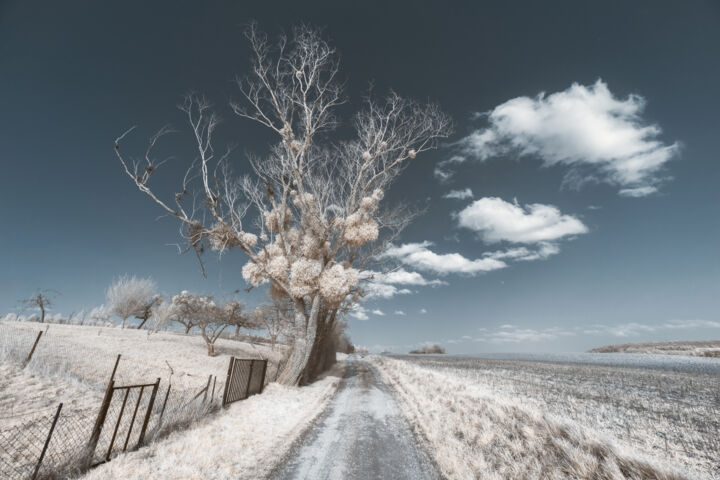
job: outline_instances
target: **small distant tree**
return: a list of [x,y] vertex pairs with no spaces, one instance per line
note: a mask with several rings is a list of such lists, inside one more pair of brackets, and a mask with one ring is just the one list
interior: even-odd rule
[[339,336],[336,347],[336,351],[342,353],[350,354],[355,352],[355,348],[348,334],[344,331],[342,331]]
[[141,321],[137,328],[141,330],[148,320],[154,313],[155,310],[162,304],[163,300],[161,296],[156,294],[150,301],[146,303],[135,317]]
[[142,320],[140,327],[145,323],[151,314],[152,308],[160,302],[160,298],[156,293],[157,287],[154,281],[149,278],[142,279],[125,275],[118,278],[111,284],[106,293],[108,314],[115,315],[122,319],[122,327],[124,329],[127,319],[133,316]]
[[197,320],[201,335],[206,344],[209,356],[215,356],[215,343],[225,329],[230,325],[228,322],[231,314],[222,307],[217,306],[211,296],[198,296],[197,298],[199,315]]
[[271,343],[271,349],[274,350],[278,339],[281,335],[287,336],[292,325],[293,305],[289,300],[285,300],[281,298],[272,298],[271,302],[257,307],[254,313],[256,323],[266,330]]
[[185,330],[185,334],[189,333],[191,329],[198,325],[198,320],[200,313],[198,310],[198,303],[196,300],[196,296],[187,291],[183,291],[178,295],[174,296],[172,299],[172,308],[167,314],[167,318],[182,325]]
[[248,329],[259,328],[253,316],[247,313],[246,307],[244,303],[234,300],[228,302],[221,307],[225,316],[228,326],[235,326],[235,338],[239,337],[240,329],[244,328]]
[[39,290],[31,297],[21,300],[21,304],[26,308],[31,309],[37,309],[41,312],[40,318],[40,322],[44,324],[46,313],[53,304],[54,297],[60,294],[57,291],[45,289],[43,290]]
[[217,306],[212,296],[194,294],[184,291],[173,297],[171,306],[159,308],[159,315],[166,321],[175,321],[184,325],[187,334],[192,327],[198,327],[207,347],[209,356],[215,356],[215,343],[227,327],[234,326],[238,328],[248,326],[250,322],[244,312],[244,304],[237,301],[231,301]]
[[419,349],[415,349],[408,352],[411,354],[444,354],[446,349],[436,344],[425,344]]

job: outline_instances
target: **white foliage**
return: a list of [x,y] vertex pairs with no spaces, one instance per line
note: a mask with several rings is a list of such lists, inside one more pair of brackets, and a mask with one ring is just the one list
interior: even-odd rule
[[143,279],[133,276],[131,277],[126,275],[118,278],[108,288],[106,293],[107,305],[107,312],[111,315],[116,315],[122,319],[124,324],[127,319],[133,316],[142,314],[147,305],[152,303],[157,289],[155,282],[149,278]]
[[359,281],[359,271],[353,268],[346,268],[341,265],[336,265],[325,269],[320,277],[320,292],[323,296],[330,304],[335,305],[341,303],[350,292],[351,288],[355,286]]
[[292,263],[290,274],[290,289],[293,296],[300,298],[311,294],[316,289],[317,285],[318,279],[322,271],[322,263],[317,260],[301,258]]

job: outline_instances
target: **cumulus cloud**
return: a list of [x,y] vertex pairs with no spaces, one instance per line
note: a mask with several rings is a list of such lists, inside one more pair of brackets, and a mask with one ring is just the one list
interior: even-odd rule
[[531,204],[523,207],[515,203],[510,203],[496,197],[486,197],[475,201],[466,207],[457,214],[458,224],[462,227],[477,231],[485,242],[492,243],[507,241],[514,243],[530,243],[554,241],[568,236],[586,233],[588,229],[579,219],[573,216],[561,213],[559,209],[553,205],[537,204]]
[[429,280],[424,277],[418,272],[407,271],[402,268],[387,273],[371,272],[373,281],[386,284],[397,284],[418,286],[437,285],[443,285],[447,283],[437,279]]
[[457,253],[438,254],[430,250],[431,242],[426,241],[419,243],[410,243],[397,246],[391,244],[383,254],[384,257],[394,258],[407,265],[421,270],[430,271],[440,275],[452,273],[463,273],[473,275],[478,273],[500,269],[508,266],[503,261],[488,257],[471,260]]
[[450,199],[456,199],[461,200],[473,198],[473,191],[469,188],[461,190],[450,190],[447,194],[443,195],[443,198]]
[[364,321],[369,319],[366,309],[361,305],[360,304],[356,304],[349,313],[350,316],[359,320],[360,320]]
[[367,282],[364,286],[366,293],[365,299],[378,298],[389,299],[399,294],[412,293],[406,289],[400,289],[393,285],[374,282]]
[[428,311],[424,308],[421,308],[419,311],[420,314],[426,314],[427,312]]
[[372,311],[373,314],[379,316],[385,316],[385,313],[378,309],[376,309]]
[[[575,83],[566,90],[548,95],[542,93],[534,98],[518,97],[501,104],[485,114],[489,126],[472,133],[460,141],[459,145],[465,153],[481,160],[508,154],[539,157],[545,166],[563,165],[570,168],[566,180],[579,185],[589,180],[601,181],[622,187],[626,191],[634,192],[633,196],[644,196],[655,192],[663,167],[680,152],[678,143],[666,144],[659,139],[662,129],[657,125],[649,124],[641,118],[646,102],[642,96],[633,94],[624,99],[615,97],[603,81],[599,80],[593,85],[585,86]],[[452,175],[448,164],[442,165],[441,172],[449,179]]]
[[395,315],[404,316],[407,314],[404,311],[400,310],[396,310],[394,313]]

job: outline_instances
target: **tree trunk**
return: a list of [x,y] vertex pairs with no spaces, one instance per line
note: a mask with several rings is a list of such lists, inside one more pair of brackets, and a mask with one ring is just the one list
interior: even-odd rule
[[283,370],[278,379],[279,384],[294,386],[300,384],[308,364],[317,333],[317,321],[321,303],[320,296],[316,295],[313,299],[310,314],[306,316],[304,304],[302,300],[295,300],[295,318],[294,322],[295,336],[294,342],[290,356]]
[[325,371],[335,363],[335,340],[333,331],[337,310],[322,310],[320,316],[319,314],[317,333],[308,365],[305,371],[303,379],[303,383],[308,383],[314,380],[320,374]]
[[192,324],[186,324],[185,327],[185,334],[188,334],[191,328],[192,328]]
[[149,318],[149,316],[144,316],[142,317],[136,317],[138,318],[142,320],[142,321],[137,328],[138,329],[142,329],[142,328]]
[[45,309],[43,305],[41,303],[40,307],[41,311],[41,323],[44,323],[45,313]]
[[207,343],[208,353],[209,356],[213,356],[215,355],[214,348],[214,343]]

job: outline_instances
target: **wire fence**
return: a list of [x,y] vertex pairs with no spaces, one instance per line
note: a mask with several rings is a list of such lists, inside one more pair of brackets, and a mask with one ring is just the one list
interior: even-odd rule
[[[55,379],[67,379],[68,373],[81,378],[85,375],[88,388],[84,390],[86,398],[72,400],[74,405],[66,407],[39,402],[40,408],[33,408],[33,401],[15,403],[29,403],[30,407],[8,408],[6,403],[0,413],[0,478],[4,480],[57,479],[79,474],[83,470],[112,459],[116,455],[161,438],[174,431],[185,429],[201,418],[217,411],[223,406],[224,380],[213,375],[198,381],[191,391],[185,383],[179,387],[168,380],[157,379],[156,394],[152,401],[148,384],[143,388],[128,388],[130,376],[118,376],[113,383],[119,387],[105,390],[110,372],[115,376],[118,356],[105,355],[86,359],[85,365],[78,361],[72,345],[63,344],[62,340],[43,333],[31,357],[27,358],[38,337],[38,330],[8,328],[0,324],[0,369],[7,362],[12,363],[15,370],[29,369],[51,382]],[[267,368],[267,362],[248,359],[251,371],[253,362],[262,362],[261,368],[255,368],[255,375],[248,375],[246,391],[259,392],[269,379],[256,373]],[[103,401],[102,391],[107,392],[107,411],[100,429],[96,423]],[[248,369],[236,359],[232,358],[230,363],[237,368]],[[98,370],[104,371],[104,385],[98,380]],[[62,359],[73,359],[68,363]],[[98,437],[93,440],[94,431]]]

